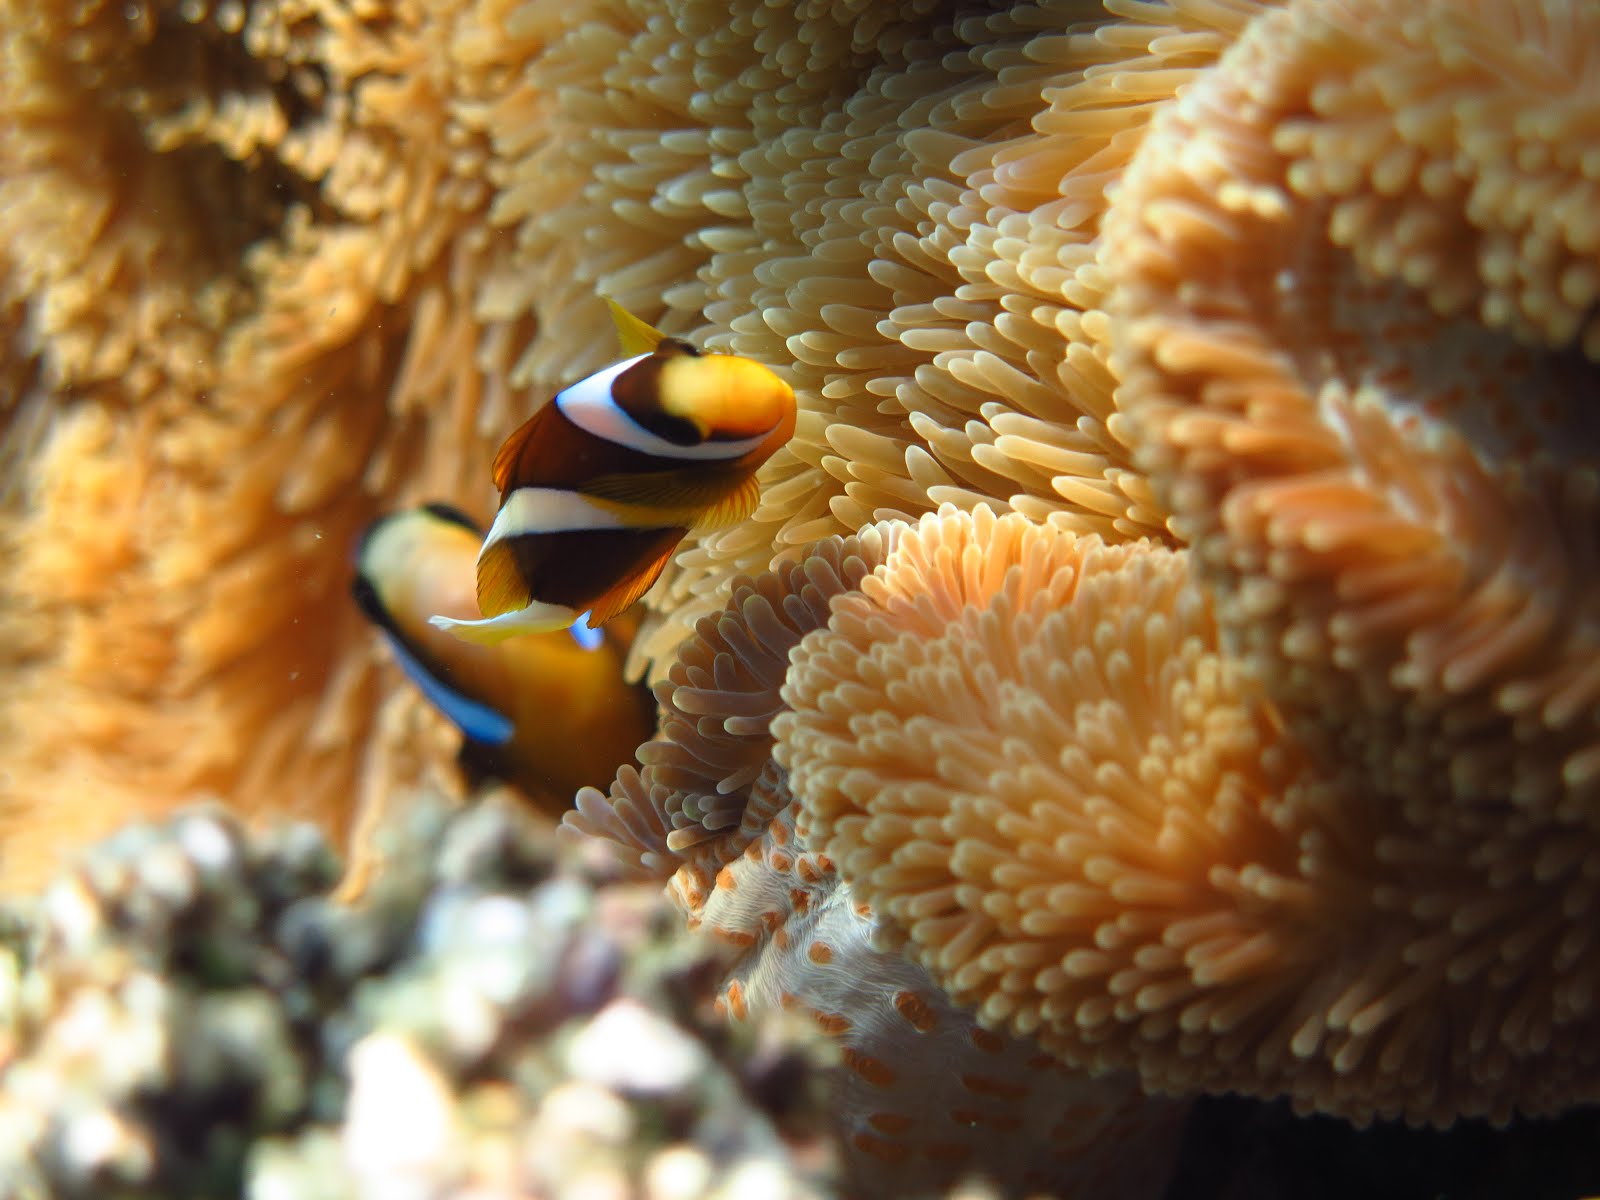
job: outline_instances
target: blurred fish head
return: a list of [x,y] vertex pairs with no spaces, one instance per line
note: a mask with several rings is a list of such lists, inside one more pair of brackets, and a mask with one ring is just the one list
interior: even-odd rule
[[651,732],[654,710],[644,689],[626,682],[622,670],[628,642],[622,629],[606,638],[587,628],[562,630],[501,645],[473,644],[439,630],[427,618],[441,612],[466,616],[476,609],[475,569],[482,535],[470,518],[449,506],[434,504],[381,517],[365,532],[356,550],[352,594],[363,613],[384,633],[397,662],[426,698],[462,732],[470,773],[506,779],[556,811],[563,810],[577,787],[587,782],[603,785]]

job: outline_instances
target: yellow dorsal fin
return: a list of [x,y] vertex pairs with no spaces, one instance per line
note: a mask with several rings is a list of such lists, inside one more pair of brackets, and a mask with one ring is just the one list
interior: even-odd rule
[[584,495],[645,511],[634,516],[641,523],[679,524],[707,527],[731,525],[750,515],[759,501],[759,487],[752,472],[709,471],[701,467],[635,474],[602,475],[585,482],[580,489]]
[[656,558],[644,564],[639,571],[623,579],[615,586],[592,603],[587,623],[590,628],[597,628],[612,617],[630,607],[655,583],[677,546],[678,542],[675,538]]
[[643,354],[651,353],[664,338],[662,333],[635,316],[609,297],[602,296],[608,307],[618,335],[624,358],[630,358]]

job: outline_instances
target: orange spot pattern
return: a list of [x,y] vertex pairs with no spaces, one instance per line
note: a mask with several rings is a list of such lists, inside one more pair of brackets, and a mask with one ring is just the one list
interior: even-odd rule
[[962,1084],[969,1090],[980,1095],[994,1096],[1005,1099],[1020,1099],[1028,1095],[1030,1089],[1025,1085],[1009,1083],[1003,1080],[969,1073],[961,1077]]
[[911,991],[903,990],[896,993],[893,999],[894,1006],[901,1016],[919,1032],[924,1033],[932,1032],[937,1022],[935,1014],[931,1006],[923,999]]
[[822,1031],[831,1036],[841,1036],[851,1030],[853,1024],[841,1014],[816,1011],[813,1015],[814,1020]]
[[897,1163],[903,1161],[908,1153],[908,1148],[903,1145],[887,1142],[867,1132],[858,1132],[852,1138],[852,1145],[862,1152],[889,1163]]
[[890,1086],[895,1082],[896,1074],[880,1060],[864,1054],[847,1046],[843,1052],[843,1060],[848,1067],[862,1078],[875,1086],[886,1087]]
[[988,1030],[977,1027],[973,1027],[970,1032],[970,1040],[977,1049],[989,1053],[999,1053],[1004,1047],[1005,1043],[1003,1038]]

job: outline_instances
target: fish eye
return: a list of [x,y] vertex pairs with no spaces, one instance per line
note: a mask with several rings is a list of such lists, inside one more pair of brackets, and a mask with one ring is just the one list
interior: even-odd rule
[[672,444],[680,446],[697,446],[704,440],[699,429],[692,421],[656,410],[635,416],[635,420],[648,431]]
[[701,430],[692,420],[666,411],[660,403],[660,381],[663,368],[675,352],[662,353],[647,357],[621,373],[611,383],[612,400],[642,428],[673,445],[686,447],[700,445],[705,440]]

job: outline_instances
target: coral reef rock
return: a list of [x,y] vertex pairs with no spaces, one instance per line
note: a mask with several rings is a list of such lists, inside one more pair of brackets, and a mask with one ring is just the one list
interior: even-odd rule
[[619,881],[602,856],[557,855],[547,832],[510,805],[490,800],[462,812],[423,802],[380,832],[385,868],[355,905],[330,899],[338,865],[319,833],[305,825],[252,837],[220,811],[185,811],[163,824],[133,826],[94,850],[30,908],[8,913],[0,956],[0,1195],[8,1199],[247,1195],[254,1200],[433,1200],[446,1197],[808,1197],[829,1195],[833,1158],[821,1110],[814,1037],[780,1020],[730,1032],[711,1004],[721,965],[709,945],[687,938],[655,887]]

